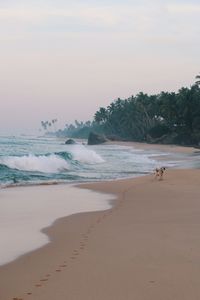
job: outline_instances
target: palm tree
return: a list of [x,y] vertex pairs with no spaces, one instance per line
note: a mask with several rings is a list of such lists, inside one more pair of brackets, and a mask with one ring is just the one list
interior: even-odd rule
[[197,75],[195,78],[198,80],[194,83],[197,85],[200,85],[200,75]]
[[47,121],[45,122],[46,121],[41,121],[41,125],[45,132],[47,130],[47,126],[48,122]]
[[51,128],[52,124],[53,123],[49,122],[48,123],[49,128]]
[[94,118],[95,122],[97,122],[99,124],[104,124],[107,120],[107,112],[105,108],[101,107],[100,107],[99,111],[96,112]]
[[57,119],[52,119],[52,121],[51,121],[53,125],[54,129],[54,132],[56,132],[56,128],[55,124],[57,121]]

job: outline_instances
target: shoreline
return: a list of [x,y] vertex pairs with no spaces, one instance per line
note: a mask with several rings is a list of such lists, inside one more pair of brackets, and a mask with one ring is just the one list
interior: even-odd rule
[[[115,145],[131,147],[135,149],[151,151],[152,150],[160,151],[164,153],[167,152],[164,157],[159,155],[159,153],[153,157],[158,161],[158,162],[168,160],[172,160],[172,161],[177,159],[173,158],[172,155],[177,153],[184,154],[193,154],[200,153],[200,150],[194,147],[190,146],[178,146],[176,145],[152,144],[136,142],[113,141],[112,141],[110,141],[105,143],[105,145]],[[8,189],[13,188],[29,187],[42,186],[61,185],[65,184],[74,185],[78,185],[87,183],[87,181],[84,182],[82,181],[73,183],[73,182],[66,181],[63,179],[59,180],[61,181],[56,181],[54,179],[37,183],[38,182],[18,183],[4,184],[0,185],[0,190]],[[102,182],[98,179],[93,181],[88,181],[90,183]],[[116,179],[108,179],[108,181],[111,181]],[[119,178],[115,180],[119,180],[124,178]],[[146,174],[141,175],[145,177]],[[131,178],[135,178],[135,176],[134,176]]]
[[110,145],[115,145],[115,144],[124,146],[122,145],[133,147],[136,149],[149,150],[160,150],[166,152],[171,151],[169,152],[176,153],[186,153],[191,154],[195,152],[200,152],[199,148],[196,148],[192,146],[183,146],[171,144],[154,144],[137,142],[133,142],[115,141],[111,141],[104,143]]
[[200,295],[198,280],[200,272],[197,267],[200,250],[200,243],[198,237],[200,233],[200,194],[199,190],[200,180],[200,169],[179,170],[175,169],[168,169],[163,181],[155,181],[152,175],[109,181],[81,183],[76,186],[81,190],[87,189],[100,193],[115,195],[115,200],[111,200],[114,205],[111,209],[95,212],[77,213],[73,215],[57,219],[51,226],[41,230],[49,237],[50,242],[43,247],[23,255],[14,261],[0,267],[0,299],[5,300],[52,300],[56,299],[63,300],[120,300],[124,299],[129,300],[167,300],[171,299],[182,300],[186,299],[196,300]]
[[[52,277],[54,272],[59,275],[61,271],[69,265],[66,260],[66,256],[72,263],[78,253],[74,249],[84,250],[88,235],[92,228],[91,223],[99,222],[99,218],[105,213],[111,210],[118,201],[116,195],[109,193],[97,191],[95,189],[87,187],[84,183],[73,186],[79,190],[83,189],[100,194],[104,194],[108,198],[106,201],[111,207],[104,210],[91,211],[87,212],[79,212],[66,216],[57,218],[50,226],[41,229],[41,233],[43,233],[48,237],[49,242],[38,248],[23,254],[10,262],[0,265],[0,299],[5,300],[16,299],[14,300],[29,299],[35,299],[37,293],[29,292],[42,286]],[[26,285],[26,292],[21,292],[24,285]],[[66,234],[68,237],[67,246],[65,238]],[[27,269],[31,270],[31,274],[27,274]],[[70,234],[72,230],[73,235]]]
[[110,208],[111,206],[109,199],[113,199],[113,195],[100,195],[99,193],[89,190],[82,190],[74,185],[65,185],[63,184],[55,186],[49,185],[48,187],[40,186],[31,186],[12,188],[14,189],[2,190],[0,193],[0,218],[0,230],[1,242],[4,247],[1,251],[0,256],[0,267],[15,260],[19,257],[42,247],[49,243],[49,238],[42,230],[51,226],[55,221],[68,216],[84,212],[91,212],[104,210]]
[[135,298],[143,300],[172,299],[180,300],[187,299],[196,299],[200,293],[198,282],[200,271],[196,266],[199,258],[200,248],[200,243],[197,238],[200,232],[200,223],[199,219],[200,207],[199,198],[200,170],[169,170],[163,181],[155,181],[151,175],[141,177],[110,182],[104,182],[81,184],[81,189],[90,189],[100,192],[115,194],[118,198],[115,205],[109,210],[103,211],[77,214],[57,220],[52,226],[43,230],[51,238],[51,243],[35,251],[26,254],[10,264],[0,267],[0,288],[3,300],[18,299],[51,300],[55,299],[86,300],[111,300],[122,299],[131,300]]

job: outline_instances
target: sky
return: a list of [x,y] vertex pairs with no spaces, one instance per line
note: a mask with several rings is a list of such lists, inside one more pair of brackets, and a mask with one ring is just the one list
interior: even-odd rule
[[58,119],[57,127],[62,128],[76,119],[80,121],[92,120],[95,113],[100,107],[106,107],[118,97],[123,99],[135,95],[141,91],[151,94],[158,93],[162,91],[176,91],[183,86],[191,86],[195,81],[195,76],[200,73],[200,0],[153,0],[149,1],[145,0],[76,0],[72,1],[64,0],[31,0],[27,1],[7,0],[0,0],[0,135],[8,135],[38,133],[41,121]]

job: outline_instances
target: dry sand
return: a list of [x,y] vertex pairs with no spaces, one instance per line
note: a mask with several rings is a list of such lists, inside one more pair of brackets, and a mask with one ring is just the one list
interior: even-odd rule
[[21,257],[15,261],[0,268],[0,300],[17,300],[21,299],[40,300],[190,300],[200,300],[200,187],[200,170],[167,170],[163,181],[156,181],[151,175],[134,179],[97,183],[82,185],[82,188],[87,188],[106,193],[114,193],[117,198],[112,209],[101,212],[84,213],[75,215],[56,221],[53,226],[44,230],[50,237],[52,242],[44,247]]
[[155,150],[159,150],[164,152],[179,153],[186,153],[191,154],[195,152],[200,152],[199,148],[195,148],[191,146],[192,147],[186,146],[179,146],[171,144],[167,145],[161,144],[153,144],[134,142],[125,142],[121,141],[113,142],[110,141],[106,143],[109,144],[113,144],[124,145],[128,146],[133,147],[136,149]]

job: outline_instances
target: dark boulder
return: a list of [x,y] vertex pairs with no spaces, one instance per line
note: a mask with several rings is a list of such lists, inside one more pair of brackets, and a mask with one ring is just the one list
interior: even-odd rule
[[104,143],[108,141],[105,137],[104,135],[97,134],[93,132],[90,132],[88,139],[88,145],[95,145]]
[[68,139],[65,143],[65,144],[70,145],[78,144],[72,139]]

